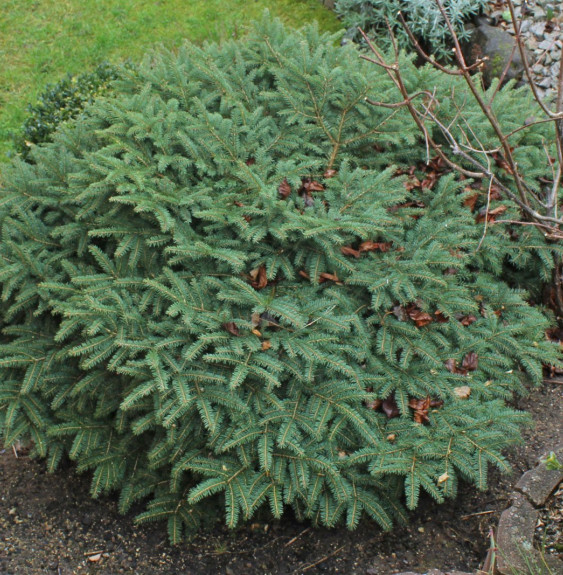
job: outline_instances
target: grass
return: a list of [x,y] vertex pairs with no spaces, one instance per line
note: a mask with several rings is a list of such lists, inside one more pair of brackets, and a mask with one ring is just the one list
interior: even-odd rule
[[[520,569],[508,564],[509,575],[557,575],[548,563],[547,557],[543,544],[536,557],[530,553],[530,549],[526,549],[523,542],[518,549],[522,561]],[[498,547],[493,531],[491,530],[489,534],[490,542],[489,552],[482,570],[476,571],[480,575],[495,575],[499,573],[497,562],[499,555],[506,558],[503,552]],[[531,549],[532,543],[527,542]]]
[[10,133],[19,128],[24,120],[26,107],[47,84],[55,82],[68,73],[79,73],[93,68],[102,61],[116,62],[123,59],[137,60],[154,44],[161,43],[171,48],[180,45],[184,38],[199,43],[205,40],[219,40],[241,32],[249,22],[260,17],[265,8],[291,25],[299,26],[316,19],[324,30],[336,31],[341,27],[334,14],[322,6],[319,0],[92,0],[88,2],[81,0],[3,0],[0,12],[0,149],[0,160],[4,160],[11,147]]

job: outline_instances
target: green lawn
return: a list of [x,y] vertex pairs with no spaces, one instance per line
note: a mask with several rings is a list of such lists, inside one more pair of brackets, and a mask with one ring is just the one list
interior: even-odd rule
[[2,0],[0,11],[0,134],[0,159],[4,159],[6,153],[11,147],[10,132],[19,128],[25,116],[25,109],[47,83],[56,81],[68,73],[79,73],[90,69],[103,60],[115,62],[125,58],[136,60],[153,44],[162,43],[169,47],[177,46],[186,38],[196,42],[221,39],[244,32],[244,27],[252,20],[260,17],[265,7],[291,25],[299,26],[316,19],[323,29],[334,31],[341,28],[333,13],[323,7],[318,0]]

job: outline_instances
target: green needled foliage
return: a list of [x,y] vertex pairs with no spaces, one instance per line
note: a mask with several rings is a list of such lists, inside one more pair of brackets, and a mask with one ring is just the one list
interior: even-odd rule
[[[55,141],[32,150],[33,164],[17,160],[5,171],[1,198],[0,277],[4,326],[0,349],[0,430],[6,445],[25,435],[53,470],[65,454],[77,462],[78,471],[92,470],[92,496],[118,489],[122,512],[140,498],[150,501],[139,521],[166,519],[172,542],[197,529],[205,515],[220,514],[232,528],[265,507],[277,518],[290,506],[299,517],[331,527],[342,519],[353,529],[364,513],[386,529],[416,506],[422,489],[438,501],[455,495],[460,478],[485,489],[489,464],[507,468],[501,450],[518,439],[518,428],[527,418],[504,404],[526,381],[541,382],[542,362],[555,362],[555,348],[545,339],[546,318],[498,278],[508,258],[515,264],[547,251],[541,235],[529,226],[516,239],[505,228],[491,225],[487,234],[466,201],[476,191],[443,172],[433,186],[418,186],[399,171],[425,159],[425,150],[404,110],[375,108],[364,99],[390,100],[394,88],[384,71],[360,59],[353,48],[336,48],[333,39],[311,27],[291,33],[267,16],[245,40],[152,53],[137,72],[124,75],[111,99],[99,100],[55,136]],[[405,61],[413,90],[439,81],[434,73]],[[521,95],[503,91],[503,105],[524,106]],[[518,216],[514,206],[505,202],[506,215]]]

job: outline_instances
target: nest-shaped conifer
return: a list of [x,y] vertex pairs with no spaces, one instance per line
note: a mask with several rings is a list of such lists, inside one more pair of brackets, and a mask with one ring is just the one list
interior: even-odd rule
[[[66,455],[93,473],[92,496],[119,489],[123,511],[137,499],[150,498],[143,520],[167,518],[172,541],[179,540],[183,528],[196,529],[205,514],[225,511],[229,527],[249,518],[264,506],[279,518],[287,507],[319,524],[333,526],[342,518],[353,528],[364,512],[387,529],[406,506],[416,507],[421,487],[438,501],[455,494],[461,477],[485,488],[488,464],[506,467],[501,450],[516,439],[523,416],[504,405],[527,376],[539,382],[543,363],[554,359],[544,335],[546,320],[498,277],[504,261],[541,242],[533,229],[516,237],[493,225],[483,236],[483,220],[474,214],[488,194],[475,183],[470,191],[437,161],[422,165],[426,151],[405,111],[370,106],[365,99],[391,100],[393,84],[384,71],[360,59],[353,48],[336,48],[334,39],[311,28],[292,33],[267,17],[246,39],[200,48],[188,44],[177,54],[159,51],[116,87],[113,97],[98,101],[51,143],[33,152],[33,165],[18,161],[5,171],[2,191],[0,261],[4,323],[0,367],[0,430],[6,442],[30,435],[36,454],[47,457],[51,469]],[[413,89],[439,77],[403,61]],[[517,214],[512,204],[492,199],[489,213]],[[504,102],[518,99],[503,92]]]

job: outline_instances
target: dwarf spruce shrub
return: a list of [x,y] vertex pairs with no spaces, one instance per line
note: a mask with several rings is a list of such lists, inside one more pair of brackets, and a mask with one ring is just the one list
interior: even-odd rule
[[[372,107],[364,99],[391,100],[394,88],[385,73],[311,27],[294,33],[266,17],[246,39],[201,48],[187,44],[176,54],[162,50],[150,55],[138,73],[123,76],[114,98],[96,101],[83,116],[57,133],[55,141],[32,151],[33,164],[17,160],[5,170],[2,187],[0,261],[3,329],[0,350],[0,431],[7,446],[19,437],[31,437],[36,456],[46,457],[51,470],[65,455],[92,473],[91,496],[118,489],[122,512],[141,499],[149,501],[139,521],[166,519],[172,542],[197,528],[207,515],[220,514],[232,528],[264,508],[279,518],[287,508],[317,524],[332,526],[343,520],[352,529],[365,513],[386,529],[416,506],[422,490],[439,502],[455,494],[461,479],[485,489],[489,464],[507,468],[501,450],[516,441],[524,416],[505,404],[527,381],[540,382],[543,363],[556,357],[544,334],[546,319],[525,302],[526,293],[509,288],[500,278],[504,262],[529,258],[546,248],[532,226],[516,237],[497,225],[484,234],[473,196],[484,192],[458,181],[435,162],[415,172],[430,179],[418,183],[412,168],[425,159],[425,148],[404,110]],[[438,82],[438,75],[403,61],[413,88]],[[523,106],[521,96],[503,92],[503,105]],[[506,216],[519,217],[513,206],[505,201]]]

